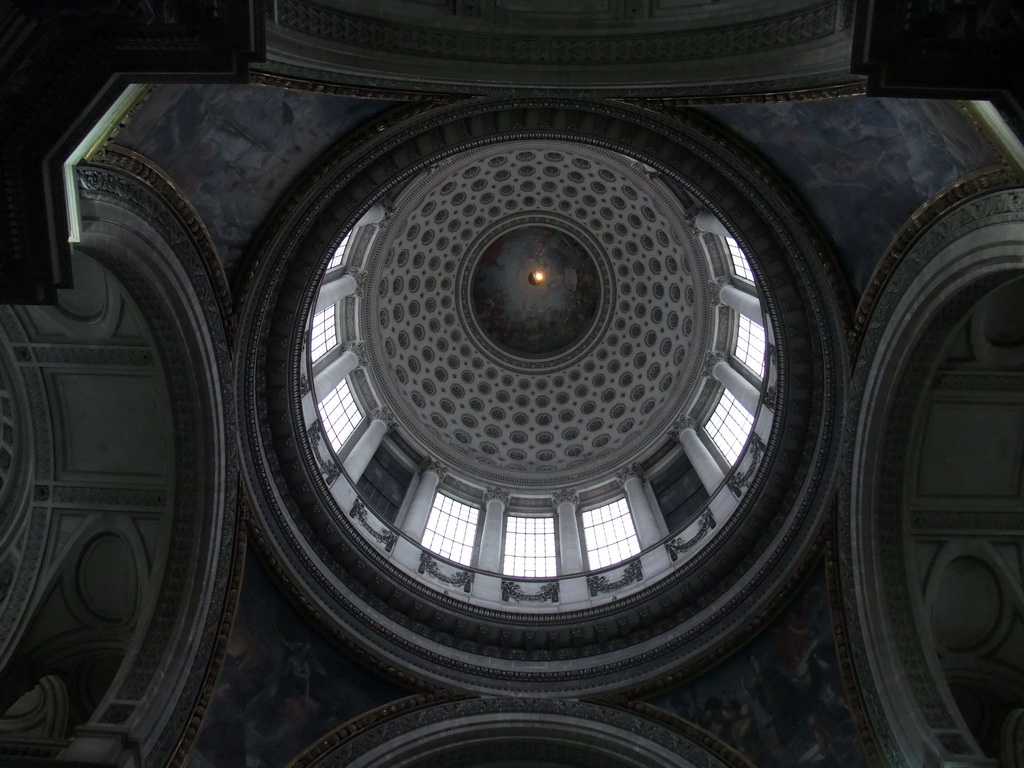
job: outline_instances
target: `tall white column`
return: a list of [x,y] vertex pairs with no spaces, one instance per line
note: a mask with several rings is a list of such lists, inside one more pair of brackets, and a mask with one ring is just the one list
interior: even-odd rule
[[655,511],[652,507],[645,492],[642,472],[637,465],[631,465],[618,473],[616,479],[625,492],[627,503],[630,510],[641,549],[645,549],[657,543],[661,538],[661,531],[655,516]]
[[349,374],[363,363],[362,342],[349,346],[342,354],[335,358],[322,370],[315,375],[314,386],[317,398],[322,399],[335,389]]
[[402,526],[402,530],[412,539],[418,542],[422,539],[438,486],[446,473],[446,469],[433,462],[427,462],[421,469],[418,485]]
[[390,426],[389,419],[385,411],[382,409],[374,412],[370,425],[345,459],[343,465],[344,470],[353,483],[357,483],[380,445]]
[[317,298],[314,310],[314,314],[322,311],[327,307],[338,302],[343,298],[357,293],[360,283],[360,277],[350,272],[343,271],[336,276],[325,281],[321,288]]
[[726,388],[750,414],[755,414],[760,398],[760,391],[753,385],[726,360],[714,362],[712,372],[714,377],[723,384]]
[[477,567],[483,570],[495,572],[501,572],[501,551],[504,523],[504,512],[510,500],[510,495],[507,490],[495,488],[488,488],[484,495],[484,516],[477,561]]
[[718,235],[722,237],[732,237],[725,225],[713,214],[705,211],[697,214],[694,221],[694,226],[701,231]]
[[578,507],[578,494],[573,488],[555,492],[551,498],[556,509],[559,533],[559,552],[562,575],[581,573],[584,569],[580,534],[576,511]]
[[754,322],[763,327],[764,323],[760,303],[757,297],[732,285],[723,285],[720,291],[720,298],[723,303]]
[[677,424],[678,432],[678,438],[686,455],[708,493],[713,494],[724,481],[724,473],[718,462],[696,433],[692,419],[687,418]]

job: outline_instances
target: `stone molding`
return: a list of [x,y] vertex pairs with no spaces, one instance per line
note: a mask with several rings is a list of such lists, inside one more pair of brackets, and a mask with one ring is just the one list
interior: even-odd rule
[[[93,256],[116,276],[146,318],[161,354],[170,396],[175,408],[176,489],[169,550],[155,610],[117,689],[107,695],[133,707],[130,715],[116,708],[109,711],[120,730],[129,725],[145,750],[146,760],[161,764],[187,747],[185,739],[195,736],[204,707],[211,694],[221,636],[238,594],[229,587],[234,583],[239,530],[237,442],[224,438],[236,430],[228,329],[224,295],[199,232],[189,224],[190,216],[167,198],[152,164],[130,162],[124,167],[80,167],[78,179],[85,222],[80,250]],[[126,237],[140,236],[152,244],[152,232],[136,235],[138,227],[152,228],[161,239],[142,265],[137,254],[121,252],[121,242],[105,236],[108,219],[117,221]],[[174,667],[178,694],[173,700],[153,695],[151,687],[170,683],[158,670]],[[175,646],[172,641],[183,625],[190,627],[188,646]],[[159,281],[166,281],[174,287],[163,292]],[[168,662],[168,654],[176,654],[177,666]],[[197,553],[205,541],[205,559]]]
[[1021,185],[1020,175],[1007,167],[983,169],[963,176],[923,204],[902,227],[875,267],[855,311],[854,323],[849,332],[851,350],[856,355],[862,347],[868,324],[875,312],[881,296],[897,267],[925,230],[953,208],[971,200],[1001,190]]
[[[551,29],[551,17],[540,13],[535,22],[519,28],[474,17],[471,30],[458,29],[459,17],[450,12],[427,23],[415,19],[425,10],[419,5],[415,17],[392,11],[391,18],[320,5],[304,0],[286,0],[275,15],[276,26],[268,29],[271,61],[262,67],[268,76],[283,78],[290,83],[304,79],[327,80],[327,87],[348,89],[355,87],[382,94],[394,89],[403,98],[411,92],[481,93],[484,80],[492,93],[495,88],[562,94],[595,88],[614,96],[662,95],[685,98],[771,93],[774,98],[801,98],[801,91],[813,89],[842,90],[856,85],[846,64],[851,3],[846,0],[822,0],[777,8],[768,16],[717,25],[713,13],[705,13],[693,24],[693,9],[650,11],[618,21],[604,20],[605,33],[558,26],[559,34],[535,34],[534,29]],[[738,82],[726,62],[755,55],[762,64],[756,76]],[[532,73],[513,82],[507,76],[507,66],[532,61]],[[368,67],[365,51],[371,45],[375,53],[374,65]]]
[[[294,768],[339,768],[361,762],[363,756],[385,745],[399,760],[411,753],[435,748],[430,743],[437,737],[458,744],[462,738],[449,738],[452,731],[478,734],[496,725],[502,727],[537,722],[538,718],[562,731],[561,739],[579,740],[575,748],[586,747],[595,738],[602,740],[603,753],[616,752],[616,766],[650,765],[654,759],[667,768],[691,768],[698,765],[708,768],[754,768],[743,756],[703,729],[640,702],[630,701],[618,706],[565,699],[487,698],[414,696],[382,707],[330,733],[295,758]],[[492,738],[497,749],[507,749],[498,731]],[[634,763],[630,754],[643,754],[642,762]]]
[[[838,563],[850,668],[856,670],[859,716],[873,736],[871,747],[890,766],[934,760],[962,761],[965,765],[986,765],[962,725],[935,657],[915,620],[907,585],[902,476],[890,468],[904,466],[916,404],[931,374],[936,352],[975,302],[1010,276],[1023,274],[1020,264],[1001,255],[1009,243],[1007,226],[1015,227],[1024,241],[1024,190],[1016,188],[975,196],[948,209],[944,202],[892,269],[878,295],[864,306],[871,309],[859,338],[861,352],[851,379],[850,415],[845,426],[843,465],[851,468],[839,487]],[[999,231],[986,246],[984,230]]]

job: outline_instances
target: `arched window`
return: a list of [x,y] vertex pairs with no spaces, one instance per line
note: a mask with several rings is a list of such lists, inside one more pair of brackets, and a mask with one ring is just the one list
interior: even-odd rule
[[506,519],[503,574],[521,577],[553,577],[557,575],[556,547],[553,517],[528,517],[511,515]]
[[471,565],[479,513],[478,509],[462,503],[441,493],[436,493],[428,519],[422,541],[424,546],[439,555],[462,565]]
[[583,512],[582,516],[589,566],[593,569],[605,567],[619,562],[639,553],[640,548],[633,521],[626,500],[622,498],[598,508]]

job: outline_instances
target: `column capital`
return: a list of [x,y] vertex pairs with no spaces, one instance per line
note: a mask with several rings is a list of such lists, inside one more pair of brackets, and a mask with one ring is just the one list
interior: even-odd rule
[[714,377],[715,373],[714,372],[717,365],[726,361],[726,356],[723,352],[709,352],[705,360],[704,374],[708,377]]
[[483,503],[485,506],[491,501],[499,501],[504,507],[508,507],[511,499],[511,495],[509,491],[502,488],[492,487],[486,489],[483,495]]
[[387,407],[378,407],[373,410],[371,414],[372,420],[383,422],[389,432],[397,428],[398,423],[393,414]]
[[442,482],[448,474],[448,468],[435,460],[431,459],[428,459],[421,463],[420,468],[421,472],[432,472],[438,476],[438,483]]
[[343,277],[350,277],[355,283],[355,287],[351,295],[362,297],[363,288],[365,280],[366,274],[364,271],[360,271],[347,268],[343,268],[339,275],[339,279]]
[[554,492],[551,497],[553,505],[556,509],[561,505],[565,503],[571,503],[574,509],[577,509],[579,505],[579,496],[577,490],[571,489],[562,489]]
[[351,352],[356,356],[360,367],[365,367],[367,363],[366,350],[366,346],[364,341],[348,341],[344,347],[345,351]]
[[708,281],[709,291],[709,297],[713,306],[717,307],[724,304],[721,294],[724,287],[731,284],[731,279],[726,276],[718,276]]
[[685,415],[675,420],[670,427],[670,433],[678,439],[681,433],[687,429],[696,430],[697,426],[697,422],[695,418],[689,415]]
[[631,479],[635,478],[643,480],[644,476],[644,472],[638,463],[632,463],[618,470],[615,476],[615,480],[620,487],[625,488],[625,484]]

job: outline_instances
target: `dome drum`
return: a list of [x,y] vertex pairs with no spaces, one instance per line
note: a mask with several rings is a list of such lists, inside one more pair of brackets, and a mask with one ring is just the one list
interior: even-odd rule
[[[364,143],[340,149],[269,232],[259,250],[277,257],[260,260],[240,320],[268,354],[264,365],[253,352],[240,370],[251,406],[267,413],[266,430],[254,435],[248,482],[259,497],[265,545],[301,589],[335,636],[355,649],[372,647],[413,676],[471,690],[593,692],[685,672],[751,630],[778,599],[783,584],[804,570],[822,525],[816,510],[830,491],[843,353],[842,339],[820,258],[781,187],[706,122],[619,107],[536,101],[439,107],[412,121],[367,134]],[[673,281],[657,248],[699,256],[706,246],[691,224],[695,211],[709,210],[733,233],[755,272],[770,352],[751,434],[728,473],[718,469],[722,503],[729,499],[733,511],[702,513],[635,557],[600,572],[548,579],[507,578],[461,566],[461,578],[453,562],[426,554],[417,542],[401,536],[370,511],[360,520],[359,505],[339,503],[315,456],[301,394],[308,326],[326,258],[367,208],[386,197],[392,207],[358,266],[367,276],[359,299],[347,299],[341,342],[365,343],[367,411],[384,405],[403,443],[438,462],[471,488],[504,487],[528,500],[549,497],[561,489],[599,487],[627,462],[655,457],[689,414],[703,421],[700,403],[723,391],[714,354],[734,331],[719,326],[716,261],[691,258],[689,279]],[[510,230],[544,226],[571,236],[600,269],[610,266],[593,322],[560,348],[497,365],[500,346],[453,335],[470,319],[473,258]],[[624,429],[618,455],[599,452],[575,466],[567,430],[579,429],[579,412],[560,422],[559,392],[587,401],[576,389],[610,374],[611,353],[587,372],[583,357],[601,351],[588,334],[619,335],[615,358],[634,381],[617,387],[628,394],[648,373],[632,363],[637,354],[658,354],[660,340],[645,348],[646,330],[631,338],[630,323],[640,285],[653,300],[657,285],[667,301],[691,308],[694,341],[678,361],[671,347],[658,375],[677,373],[665,399]],[[604,198],[560,211],[572,196],[526,187],[511,180],[544,179],[545,150],[588,162]],[[511,451],[532,441],[537,454],[549,444],[539,437],[555,425],[514,422],[518,397],[546,397],[564,449],[555,472],[540,472]],[[599,170],[633,180],[638,202],[654,194],[651,212],[672,222],[668,247],[643,229],[654,223],[644,212],[613,214],[610,234],[602,238],[601,201],[617,195]],[[491,408],[505,408],[505,416],[527,436],[488,454],[483,448]],[[498,233],[484,221],[447,230],[455,208],[497,204],[510,224]],[[423,321],[435,349],[416,373],[400,354],[404,330],[411,350]],[[464,425],[440,426],[412,395],[426,395],[431,373],[438,416]],[[652,246],[642,257],[626,257],[624,245],[648,235]],[[441,383],[463,389],[451,412],[442,407]],[[598,592],[562,604],[569,581]],[[430,264],[440,237],[459,258]],[[474,410],[473,399],[484,381],[496,403]],[[537,377],[563,377],[562,389],[533,387]],[[465,598],[493,579],[487,603]],[[439,329],[430,332],[426,299],[434,299]],[[424,247],[425,217],[441,219]],[[430,208],[432,183],[448,209]],[[462,450],[457,430],[469,433],[474,450]],[[475,415],[479,438],[461,420]],[[549,177],[568,186],[570,169]],[[559,585],[559,609],[553,607],[551,582]],[[498,384],[508,392],[508,403],[496,401]],[[559,357],[560,370],[536,372]],[[464,175],[482,164],[494,172]],[[632,344],[626,371],[622,343]]]

